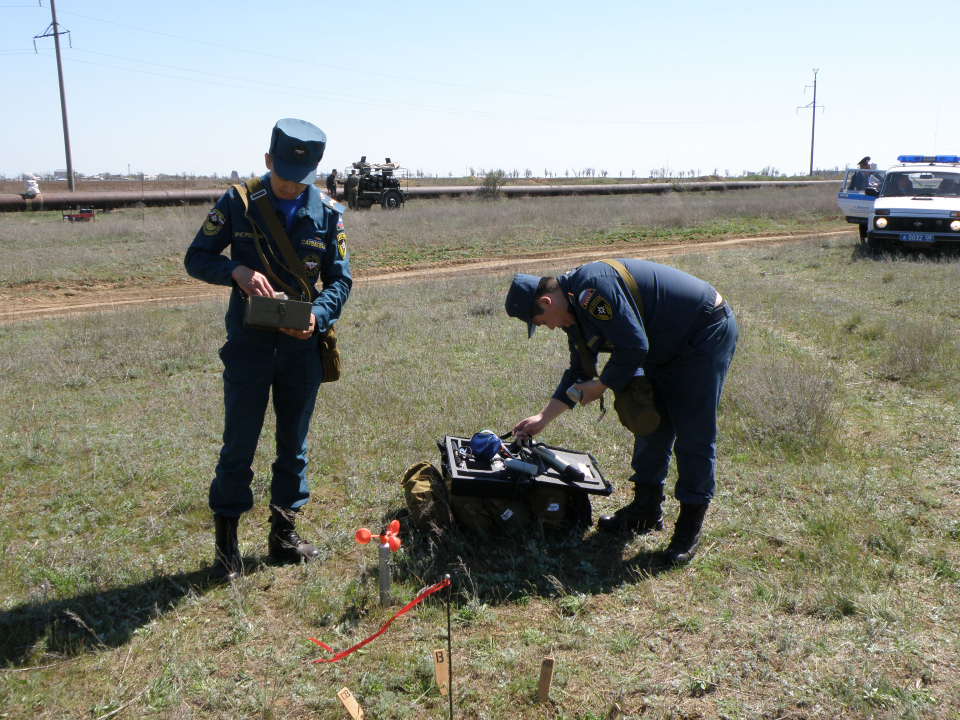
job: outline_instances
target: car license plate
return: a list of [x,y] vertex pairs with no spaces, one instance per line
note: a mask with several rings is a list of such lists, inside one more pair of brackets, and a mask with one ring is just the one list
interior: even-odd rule
[[918,242],[933,243],[935,238],[934,234],[922,233],[901,233],[899,238],[901,242]]

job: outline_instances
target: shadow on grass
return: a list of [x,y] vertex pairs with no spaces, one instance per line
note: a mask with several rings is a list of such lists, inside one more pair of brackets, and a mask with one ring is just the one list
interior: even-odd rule
[[[137,631],[176,607],[187,597],[201,595],[220,585],[208,580],[209,568],[196,572],[154,576],[139,583],[102,591],[88,593],[65,599],[28,602],[0,612],[0,667],[27,666],[47,655],[71,657],[88,652],[117,647],[127,643]],[[265,564],[263,558],[244,557],[244,562],[248,573],[256,571]]]
[[872,247],[866,243],[862,243],[853,247],[850,260],[856,261],[869,260],[883,262],[900,261],[917,262],[921,261],[938,262],[955,262],[960,260],[960,243],[954,246],[940,245],[931,248],[917,247],[910,247],[906,248],[888,243],[881,244],[876,247]]
[[408,523],[404,522],[404,543],[408,552],[394,562],[394,578],[400,581],[414,580],[423,584],[434,583],[447,572],[454,578],[454,589],[467,597],[490,603],[515,601],[528,596],[551,597],[577,593],[588,594],[608,593],[621,586],[639,582],[671,569],[659,562],[657,552],[643,551],[628,559],[623,558],[624,548],[635,536],[598,533],[586,535],[578,531],[562,531],[534,526],[526,530],[497,531],[488,533],[448,530],[438,535],[410,531]]

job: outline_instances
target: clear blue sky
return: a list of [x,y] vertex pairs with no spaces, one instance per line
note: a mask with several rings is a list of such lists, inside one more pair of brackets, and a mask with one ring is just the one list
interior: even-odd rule
[[[814,68],[819,68],[815,167],[843,167],[868,154],[883,168],[902,153],[960,153],[960,98],[956,76],[960,60],[951,32],[960,16],[957,0],[845,2],[703,1],[515,1],[317,2],[180,1],[57,0],[58,22],[71,33],[73,49],[63,37],[64,68],[74,168],[81,172],[220,173],[261,171],[272,124],[283,116],[311,120],[328,134],[328,148],[320,169],[343,168],[363,154],[378,162],[386,156],[426,173],[463,175],[468,167],[557,173],[586,167],[646,177],[653,168],[736,174],[769,166],[794,174],[809,167],[811,125],[810,102]],[[32,41],[51,23],[49,0],[0,0],[0,62],[3,90],[0,171],[8,176],[65,168],[53,38]]]

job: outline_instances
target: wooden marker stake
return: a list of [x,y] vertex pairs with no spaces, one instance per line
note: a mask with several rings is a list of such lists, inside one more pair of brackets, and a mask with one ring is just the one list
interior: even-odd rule
[[543,703],[548,700],[551,686],[554,668],[554,658],[550,657],[543,658],[541,667],[538,688],[538,694],[539,702]]
[[449,666],[447,656],[445,650],[438,649],[433,651],[433,657],[435,665],[435,675],[437,684],[441,695],[446,697],[449,687]]
[[350,715],[355,720],[364,720],[365,716],[364,712],[348,688],[346,686],[336,694]]

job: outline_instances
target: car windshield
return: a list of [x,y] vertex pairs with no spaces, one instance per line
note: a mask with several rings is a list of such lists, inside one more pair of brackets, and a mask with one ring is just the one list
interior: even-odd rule
[[901,196],[932,196],[957,197],[960,192],[960,173],[939,171],[926,172],[912,172],[888,173],[880,193],[880,197]]

